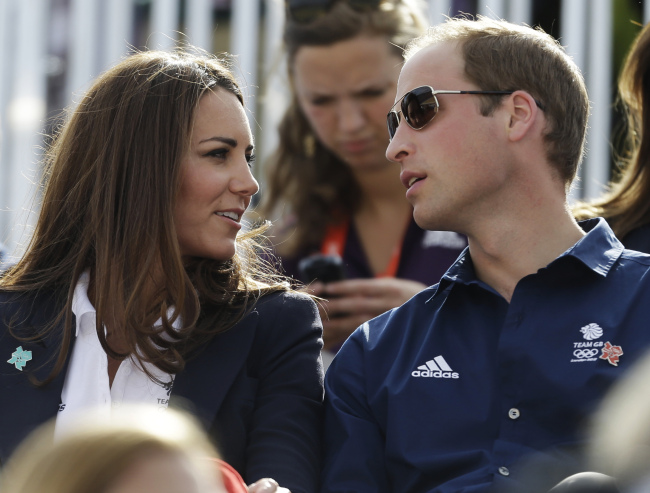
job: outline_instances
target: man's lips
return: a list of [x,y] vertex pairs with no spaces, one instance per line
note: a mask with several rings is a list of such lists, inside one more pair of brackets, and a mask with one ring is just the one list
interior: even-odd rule
[[400,175],[400,179],[403,185],[408,189],[412,186],[417,182],[425,178],[425,176],[423,175],[411,172],[402,172]]

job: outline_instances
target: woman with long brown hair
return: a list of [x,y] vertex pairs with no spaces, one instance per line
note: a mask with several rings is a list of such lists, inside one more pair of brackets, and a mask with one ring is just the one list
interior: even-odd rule
[[325,348],[335,350],[355,328],[367,320],[404,302],[427,285],[436,283],[466,245],[465,237],[449,232],[425,232],[416,225],[399,176],[399,166],[386,160],[385,153],[389,141],[386,126],[386,115],[392,106],[405,43],[425,30],[426,22],[416,0],[325,0],[298,1],[288,0],[284,39],[292,91],[291,101],[279,128],[279,146],[267,168],[267,185],[262,195],[261,213],[268,218],[278,218],[274,230],[276,249],[288,274],[305,282],[313,281],[310,275],[299,271],[299,263],[316,253],[341,258],[346,281],[312,284],[315,294],[328,299],[324,324]]
[[58,131],[47,153],[42,205],[35,231],[24,257],[0,279],[0,351],[5,361],[0,372],[0,397],[4,413],[0,425],[0,456],[3,460],[29,431],[56,414],[56,429],[74,428],[76,415],[93,406],[109,410],[126,402],[147,403],[162,409],[175,401],[186,404],[202,421],[219,443],[221,455],[250,483],[269,476],[294,492],[314,490],[317,479],[322,392],[321,327],[315,304],[307,296],[296,293],[258,259],[258,230],[243,232],[242,217],[259,186],[251,173],[254,146],[241,91],[226,64],[212,56],[187,52],[142,52],[129,57],[99,77]]
[[578,203],[573,210],[578,220],[601,216],[606,219],[617,236],[627,248],[650,254],[650,134],[645,134],[650,128],[650,24],[646,24],[635,40],[626,58],[619,80],[619,98],[626,115],[627,128],[626,137],[626,150],[621,161],[622,167],[619,176],[611,183],[609,192],[590,202]]

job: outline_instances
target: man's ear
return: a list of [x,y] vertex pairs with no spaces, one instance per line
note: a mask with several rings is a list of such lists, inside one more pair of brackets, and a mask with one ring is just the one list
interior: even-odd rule
[[513,93],[505,103],[510,112],[510,119],[508,129],[508,136],[511,141],[518,141],[528,134],[535,123],[539,109],[534,99],[529,93],[520,90]]

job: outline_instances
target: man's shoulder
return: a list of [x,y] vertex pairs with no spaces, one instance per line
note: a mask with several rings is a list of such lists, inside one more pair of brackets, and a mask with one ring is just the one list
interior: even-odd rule
[[647,289],[641,286],[650,283],[650,254],[643,253],[635,250],[624,249],[611,272],[609,273],[614,274],[606,276],[614,283],[625,282],[632,284],[630,288],[635,290],[642,289]]
[[444,296],[437,292],[440,285],[436,284],[421,291],[399,307],[394,308],[370,320],[359,327],[353,336],[362,339],[364,344],[372,348],[381,343],[391,345],[395,340],[399,340],[409,337],[412,331],[420,329],[424,320],[430,320],[434,312],[438,309],[439,305],[435,300]]
[[650,254],[638,251],[625,248],[622,252],[620,258],[630,260],[636,264],[638,264],[640,268],[650,269]]
[[326,373],[326,381],[331,389],[336,387],[340,391],[342,387],[356,389],[376,390],[386,385],[395,378],[399,379],[411,373],[419,359],[418,354],[437,330],[438,313],[446,297],[446,292],[438,292],[438,284],[425,289],[400,306],[364,323],[345,342]]

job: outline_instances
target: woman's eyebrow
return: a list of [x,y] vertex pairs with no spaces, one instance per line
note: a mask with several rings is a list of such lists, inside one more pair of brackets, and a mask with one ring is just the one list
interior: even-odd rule
[[212,141],[216,141],[224,143],[232,147],[236,147],[238,144],[237,140],[235,139],[230,138],[226,137],[215,136],[200,141],[199,144],[206,142]]

